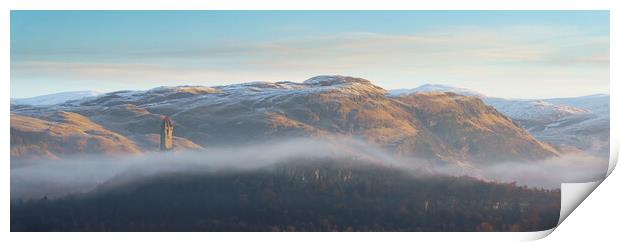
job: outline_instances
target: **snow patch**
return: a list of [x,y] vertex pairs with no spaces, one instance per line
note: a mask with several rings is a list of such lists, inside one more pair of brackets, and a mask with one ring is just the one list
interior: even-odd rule
[[43,106],[60,104],[68,101],[81,99],[89,97],[95,97],[104,94],[99,92],[93,91],[76,91],[74,92],[64,92],[33,97],[29,98],[11,98],[11,104],[18,105],[22,105]]

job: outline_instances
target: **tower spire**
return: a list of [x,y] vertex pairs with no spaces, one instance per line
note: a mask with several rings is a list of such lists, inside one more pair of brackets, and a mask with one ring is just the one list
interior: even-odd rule
[[166,115],[162,122],[160,132],[160,150],[163,151],[168,151],[173,149],[173,124],[169,117],[167,116]]

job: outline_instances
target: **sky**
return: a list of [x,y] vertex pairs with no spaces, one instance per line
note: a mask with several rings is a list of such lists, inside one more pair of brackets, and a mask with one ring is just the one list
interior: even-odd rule
[[90,90],[104,92],[123,90],[142,90],[160,86],[193,85],[213,86],[253,81],[288,81],[301,82],[314,76],[336,74],[365,78],[386,89],[413,88],[427,83],[448,85],[472,89],[490,96],[510,98],[534,98],[567,97],[609,92],[609,11],[11,11],[11,98],[21,98],[60,92]]

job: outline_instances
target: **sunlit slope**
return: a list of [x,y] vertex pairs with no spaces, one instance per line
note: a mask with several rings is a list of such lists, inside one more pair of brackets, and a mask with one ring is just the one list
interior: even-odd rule
[[[138,144],[135,149],[142,150],[153,145],[154,135],[158,135],[161,118],[165,115],[171,117],[175,126],[174,132],[179,144],[183,143],[195,148],[260,143],[270,140],[297,137],[312,137],[320,139],[341,136],[358,138],[406,157],[420,158],[433,164],[455,164],[461,166],[468,166],[490,161],[538,160],[556,155],[556,150],[538,141],[508,118],[475,98],[451,94],[428,95],[424,94],[395,97],[387,95],[387,91],[365,79],[342,76],[317,76],[302,83],[286,82],[256,82],[214,87],[162,87],[144,91],[121,91],[47,107],[14,107],[11,112],[49,120],[47,113],[60,111],[79,114],[104,128]],[[14,157],[28,155],[25,151],[12,153]],[[14,143],[11,147],[22,151],[21,143]]]

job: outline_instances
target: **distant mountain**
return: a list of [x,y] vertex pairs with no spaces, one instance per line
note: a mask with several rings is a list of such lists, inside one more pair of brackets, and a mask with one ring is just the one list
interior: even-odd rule
[[76,100],[88,97],[95,97],[103,94],[103,93],[92,91],[77,91],[73,92],[64,92],[46,95],[39,96],[28,98],[11,98],[11,104],[18,105],[33,105],[37,106],[46,105],[53,105],[62,103],[71,100]]
[[437,84],[425,84],[416,88],[410,89],[394,89],[389,91],[389,94],[393,96],[399,96],[414,93],[440,92],[450,92],[462,95],[468,96],[485,97],[485,95],[481,93],[467,89]]
[[608,155],[609,149],[609,95],[601,94],[580,97],[544,99],[507,99],[487,96],[471,90],[441,85],[433,85],[428,84],[415,88],[390,91],[391,96],[401,96],[414,93],[448,92],[478,97],[486,103],[512,119],[537,138],[567,152],[577,150],[590,152],[604,156]]
[[110,131],[128,138],[137,144],[141,142],[135,137],[158,134],[162,115],[172,117],[175,135],[203,147],[260,143],[271,140],[295,137],[312,137],[323,139],[340,136],[360,138],[407,157],[413,157],[430,162],[430,166],[448,164],[463,167],[474,167],[485,163],[506,160],[538,160],[557,155],[557,150],[544,143],[540,142],[508,118],[476,98],[453,94],[416,94],[396,97],[388,95],[387,91],[365,79],[341,76],[317,76],[302,83],[288,82],[256,82],[214,87],[162,87],[144,91],[123,91],[108,93],[97,97],[72,101],[48,107],[21,107],[13,109],[13,113],[47,120],[46,114],[62,111],[79,114]]
[[[514,119],[523,120],[550,121],[569,116],[585,114],[590,112],[586,107],[580,108],[572,104],[579,103],[578,98],[546,99],[507,99],[488,96],[478,92],[467,89],[442,85],[426,84],[419,87],[411,89],[400,89],[389,91],[390,95],[395,96],[399,96],[415,93],[449,92],[467,96],[472,96],[481,98],[486,103],[492,106],[504,114]],[[595,100],[592,105],[596,105],[604,100]]]
[[606,94],[595,94],[595,95],[567,98],[561,98],[545,99],[546,102],[552,103],[558,105],[563,105],[570,106],[587,110],[600,116],[609,116],[610,102],[610,96]]

